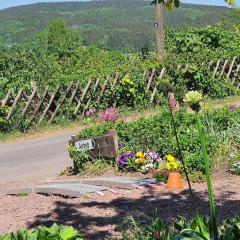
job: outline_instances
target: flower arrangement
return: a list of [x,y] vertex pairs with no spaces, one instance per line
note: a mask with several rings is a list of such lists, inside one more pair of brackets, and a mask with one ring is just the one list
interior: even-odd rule
[[108,108],[104,111],[99,113],[99,120],[100,122],[104,122],[108,121],[114,123],[117,119],[117,109],[113,107],[109,108]]
[[145,173],[149,172],[150,170],[158,168],[161,163],[162,163],[162,160],[159,154],[153,151],[145,153],[136,149],[130,152],[121,153],[118,159],[118,164],[121,169],[132,170],[137,170],[141,171]]
[[121,169],[130,170],[138,170],[144,173],[150,172],[152,170],[161,170],[169,172],[175,172],[180,170],[181,168],[181,163],[177,160],[176,160],[174,156],[170,155],[171,154],[167,155],[163,158],[158,153],[153,151],[149,151],[145,153],[136,149],[130,152],[125,152],[121,154],[120,155],[118,159],[118,165]]

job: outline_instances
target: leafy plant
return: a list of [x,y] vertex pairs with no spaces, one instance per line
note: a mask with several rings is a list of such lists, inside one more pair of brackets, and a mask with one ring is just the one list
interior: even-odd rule
[[8,120],[7,119],[7,115],[9,111],[9,108],[5,106],[3,107],[4,106],[0,106],[0,132],[6,132],[10,130],[9,127],[10,129],[10,124]]
[[190,182],[194,183],[198,183],[205,182],[206,180],[206,176],[200,171],[196,171],[194,172],[193,172],[189,174],[189,178]]
[[57,224],[53,224],[52,226],[48,228],[49,227],[40,226],[36,228],[28,230],[24,229],[19,230],[17,233],[12,233],[0,236],[0,240],[27,240],[31,239],[38,240],[84,240],[84,239],[81,234],[78,233],[73,227],[67,226],[58,226]]
[[90,161],[91,161],[91,158],[89,154],[88,150],[83,149],[79,151],[77,150],[75,146],[70,144],[68,148],[68,149],[70,156],[73,160],[73,165],[74,173],[78,173],[82,170],[84,169],[84,164],[85,164]]
[[208,191],[208,196],[210,204],[210,221],[211,225],[210,232],[210,236],[214,236],[214,240],[218,240],[217,221],[216,210],[213,192],[210,168],[210,163],[209,156],[207,152],[207,145],[205,133],[202,124],[199,114],[200,109],[201,110],[203,96],[200,93],[192,91],[192,92],[187,93],[185,97],[185,100],[191,108],[195,113],[197,121],[197,127],[201,144],[202,156],[204,160],[204,161],[206,176]]
[[229,172],[231,172],[233,174],[240,175],[240,155],[237,155],[239,156],[235,157],[229,168]]
[[[176,221],[172,225],[167,225],[159,218],[156,216],[147,224],[140,224],[137,220],[132,217],[127,217],[127,230],[123,232],[123,236],[124,240],[186,240],[190,239],[201,240],[213,240],[210,236],[211,228],[211,222],[209,218],[195,218],[189,221],[182,217],[178,217]],[[240,226],[239,228],[240,219],[239,217],[231,219],[227,219],[222,225],[218,226],[219,240],[238,240],[240,235]]]

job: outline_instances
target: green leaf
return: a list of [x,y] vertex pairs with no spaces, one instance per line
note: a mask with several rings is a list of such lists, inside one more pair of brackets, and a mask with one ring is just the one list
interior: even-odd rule
[[72,227],[66,227],[60,230],[60,236],[62,240],[68,240],[72,238],[77,235],[77,231]]

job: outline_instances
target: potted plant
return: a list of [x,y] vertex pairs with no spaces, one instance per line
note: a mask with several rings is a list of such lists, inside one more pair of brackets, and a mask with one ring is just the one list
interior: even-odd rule
[[178,190],[183,188],[183,185],[181,175],[179,172],[181,166],[180,162],[177,161],[174,156],[173,156],[169,154],[165,158],[165,167],[169,172],[167,183],[167,188],[170,189],[174,189]]

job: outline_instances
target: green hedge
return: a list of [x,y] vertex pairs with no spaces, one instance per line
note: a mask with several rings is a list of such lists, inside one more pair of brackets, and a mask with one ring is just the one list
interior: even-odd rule
[[[116,129],[118,134],[121,149],[119,151],[126,151],[135,149],[144,150],[142,151],[151,150],[156,151],[162,155],[171,154],[177,157],[178,153],[177,152],[176,144],[172,129],[170,117],[168,112],[164,110],[159,115],[148,118],[144,118],[130,122],[125,122],[119,121],[114,124],[110,123],[97,124],[89,128],[82,130],[78,135],[79,138],[85,138],[104,135],[111,129]],[[202,115],[202,118],[207,134],[208,151],[211,157],[215,154],[221,141],[222,141],[221,137],[237,139],[237,136],[233,135],[236,124],[240,125],[240,110],[231,111],[227,108],[219,109],[205,111]],[[194,115],[183,110],[174,114],[178,130],[181,146],[186,164],[189,171],[200,171],[204,172],[204,163],[201,157],[199,136],[195,126],[195,119]],[[230,131],[228,130],[233,130],[231,134],[222,134]]]

